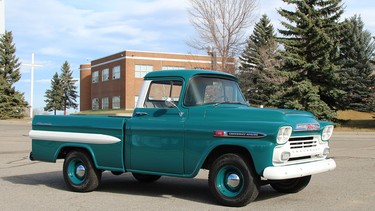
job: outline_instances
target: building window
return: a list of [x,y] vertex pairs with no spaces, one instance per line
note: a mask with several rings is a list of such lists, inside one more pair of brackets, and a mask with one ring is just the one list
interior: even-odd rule
[[120,96],[115,96],[113,97],[112,98],[112,109],[120,109]]
[[181,66],[162,66],[162,70],[182,70],[187,69],[185,67]]
[[98,71],[94,71],[92,74],[92,83],[97,83],[99,80],[99,72]]
[[135,77],[138,78],[142,78],[148,73],[153,71],[153,66],[151,65],[135,65]]
[[93,98],[92,101],[92,110],[98,110],[99,108],[99,99],[97,98]]
[[105,69],[103,69],[102,72],[102,81],[108,81],[109,79],[109,69],[107,68]]
[[121,78],[120,77],[120,66],[115,66],[112,70],[112,78],[113,80]]
[[104,97],[106,98],[102,98],[102,110],[108,110],[109,108],[109,102],[108,97]]

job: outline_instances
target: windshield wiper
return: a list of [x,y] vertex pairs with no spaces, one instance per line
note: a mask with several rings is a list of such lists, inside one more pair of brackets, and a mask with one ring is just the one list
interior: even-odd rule
[[221,104],[234,104],[247,105],[246,103],[238,102],[226,101],[222,101],[224,102],[220,102],[214,103],[214,106],[217,106]]

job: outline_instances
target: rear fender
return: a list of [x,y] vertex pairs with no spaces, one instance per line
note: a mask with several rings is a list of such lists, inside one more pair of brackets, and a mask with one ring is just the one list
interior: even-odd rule
[[[75,150],[84,150],[88,152],[91,156],[96,168],[102,170],[114,171],[125,172],[124,164],[123,164],[121,155],[116,154],[112,154],[104,149],[107,145],[90,145],[82,144],[76,143],[78,144],[64,144],[60,146],[55,155],[55,159],[64,158],[67,153],[72,151]],[[102,148],[99,151],[98,148]]]

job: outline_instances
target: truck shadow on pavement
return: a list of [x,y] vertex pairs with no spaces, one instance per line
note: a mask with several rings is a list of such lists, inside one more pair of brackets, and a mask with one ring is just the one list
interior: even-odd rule
[[[165,198],[176,198],[207,204],[217,204],[216,200],[213,197],[210,192],[207,179],[196,178],[192,179],[186,178],[164,177],[153,183],[141,183],[135,180],[130,173],[115,176],[108,172],[104,172],[102,178],[99,188],[95,191],[117,194],[124,194]],[[3,180],[16,184],[38,186],[46,186],[51,188],[65,191],[69,191],[66,186],[61,171],[55,171],[53,172],[21,175],[5,177],[2,177]],[[268,186],[263,186],[257,199],[252,203],[282,196],[283,194],[278,193]]]
[[[192,179],[188,178],[164,177],[153,183],[141,183],[137,181],[129,174],[125,174],[118,176],[114,176],[109,173],[105,173],[102,178],[101,184],[98,191],[114,193],[147,196],[152,197],[173,198],[177,198],[207,204],[217,204],[217,201],[213,197],[210,192],[207,179],[197,178]],[[255,201],[261,201],[273,198],[279,197],[286,194],[281,194],[275,191],[268,185],[266,186],[262,186],[258,197]]]
[[26,185],[39,186],[45,186],[61,190],[66,189],[66,188],[63,177],[61,171],[55,171],[53,172],[39,173],[33,174],[29,174],[13,176],[3,177],[0,179],[10,182],[14,184]]
[[178,198],[186,200],[193,201],[200,203],[211,204],[215,204],[216,202],[210,193],[207,180],[198,178],[190,179],[184,178],[166,177],[162,177],[157,181],[153,183],[141,183],[135,180],[131,174],[124,174],[117,176],[115,176],[110,173],[104,173],[102,179],[101,184],[97,191],[113,193],[120,194],[124,194],[144,196],[166,198]]

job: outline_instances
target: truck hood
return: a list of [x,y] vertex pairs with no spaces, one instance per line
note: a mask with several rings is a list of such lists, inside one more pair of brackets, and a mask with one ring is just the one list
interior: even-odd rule
[[319,124],[315,117],[312,113],[304,111],[283,109],[256,108],[247,106],[222,104],[223,105],[219,105],[207,108],[205,112],[205,119],[212,120],[226,120],[230,121],[257,122],[277,122],[285,125],[289,125],[293,127],[293,131],[297,129],[297,125],[313,125]]

